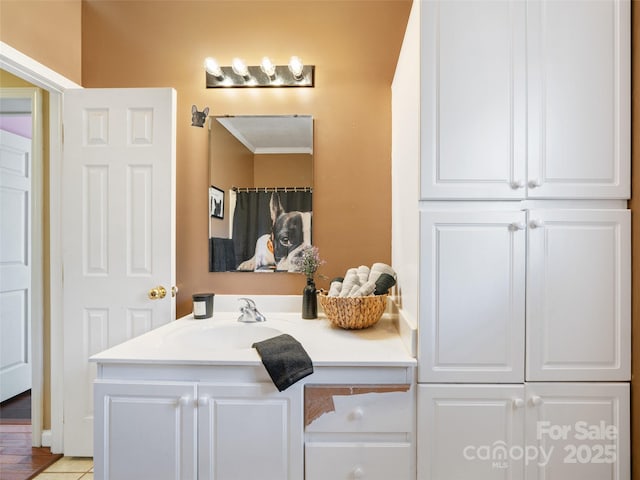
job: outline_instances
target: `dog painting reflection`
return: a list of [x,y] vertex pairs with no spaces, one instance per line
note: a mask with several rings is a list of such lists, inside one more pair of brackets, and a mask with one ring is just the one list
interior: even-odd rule
[[254,256],[240,264],[236,269],[243,271],[282,271],[295,272],[299,270],[295,263],[295,259],[302,254],[304,248],[311,245],[311,212],[302,212],[298,211],[284,212],[278,193],[273,193],[270,200],[270,211],[272,223],[272,232],[257,238]]

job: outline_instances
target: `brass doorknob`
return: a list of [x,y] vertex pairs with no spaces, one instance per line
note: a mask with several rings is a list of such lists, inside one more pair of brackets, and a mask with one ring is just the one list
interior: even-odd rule
[[154,300],[158,299],[162,299],[166,296],[167,292],[164,286],[158,286],[156,287],[151,289],[148,294],[149,299]]

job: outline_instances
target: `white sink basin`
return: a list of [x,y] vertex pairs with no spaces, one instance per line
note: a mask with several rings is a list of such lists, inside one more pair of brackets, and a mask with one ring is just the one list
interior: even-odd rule
[[252,343],[264,340],[282,334],[282,331],[262,324],[250,323],[239,323],[228,323],[217,325],[197,326],[193,328],[189,328],[170,333],[165,337],[164,341],[178,344],[190,349],[231,350],[248,349],[252,348]]

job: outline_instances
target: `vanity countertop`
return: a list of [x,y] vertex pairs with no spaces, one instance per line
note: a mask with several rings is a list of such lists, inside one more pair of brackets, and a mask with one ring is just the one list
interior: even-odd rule
[[332,326],[324,316],[311,320],[302,319],[299,313],[264,313],[268,321],[257,323],[237,323],[238,312],[221,312],[208,319],[198,320],[189,315],[108,349],[91,357],[91,361],[103,364],[210,365],[256,365],[262,363],[258,353],[251,346],[253,342],[266,339],[284,333],[289,334],[301,343],[316,367],[329,366],[381,366],[408,367],[415,366],[416,360],[405,345],[397,329],[397,322],[392,315],[385,314],[375,326],[360,330],[346,330]]

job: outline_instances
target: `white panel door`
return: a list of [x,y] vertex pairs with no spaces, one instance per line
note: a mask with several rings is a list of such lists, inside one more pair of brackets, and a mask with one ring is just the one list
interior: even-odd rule
[[6,400],[31,388],[32,374],[31,349],[31,221],[32,207],[31,190],[32,174],[31,139],[0,130],[0,401]]
[[530,383],[526,385],[527,398],[526,421],[526,446],[532,451],[544,452],[548,461],[541,461],[541,457],[527,464],[527,480],[579,479],[584,480],[630,480],[630,392],[628,384],[589,383]]
[[522,382],[524,378],[524,336],[526,215],[521,211],[421,211],[421,263],[419,351],[418,382]]
[[197,386],[192,383],[164,382],[122,383],[98,380],[95,385],[96,402],[95,406],[97,431],[94,461],[94,475],[97,480],[142,479],[165,480],[196,480],[197,443],[195,395]]
[[580,381],[630,380],[631,292],[630,212],[626,210],[531,210],[529,216],[527,283],[527,380],[544,381],[560,380]]
[[198,480],[297,480],[303,478],[303,449],[302,394],[301,386],[292,386],[284,392],[278,392],[273,384],[259,384],[231,385],[199,385],[198,396],[199,451],[198,462]]
[[[87,361],[91,355],[173,320],[175,316],[175,300],[169,291],[175,283],[175,91],[171,89],[99,89],[95,90],[68,90],[64,96],[64,159],[62,203],[63,210],[64,324],[64,451],[65,455],[92,456],[92,382],[95,376],[95,366]],[[168,292],[165,298],[152,300],[148,296],[150,289],[162,285]]]
[[528,196],[534,198],[630,198],[630,2],[626,0],[593,0],[587,1],[538,0],[527,2],[528,94]]
[[422,28],[421,49],[421,158],[421,199],[479,198],[484,199],[515,199],[524,197],[526,148],[525,1],[429,1],[422,4],[421,15]]
[[[418,480],[524,480],[524,462],[522,457],[507,455],[510,448],[524,445],[524,430],[525,406],[523,385],[418,385],[418,417],[417,438]],[[557,477],[565,479],[578,477]]]

